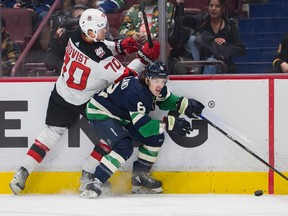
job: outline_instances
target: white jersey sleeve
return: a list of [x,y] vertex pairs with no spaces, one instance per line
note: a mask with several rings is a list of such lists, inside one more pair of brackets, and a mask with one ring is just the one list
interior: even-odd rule
[[116,49],[116,45],[115,42],[106,40],[104,40],[105,45],[111,50],[113,55],[115,56],[115,55],[119,54]]
[[[138,73],[139,77],[141,75],[145,65],[140,61],[141,60],[137,58],[135,59],[129,63],[127,67],[131,69],[137,73]],[[113,55],[115,55],[119,54],[116,49],[116,45],[115,42],[111,41],[109,41],[105,40],[104,42],[111,51],[112,51]]]

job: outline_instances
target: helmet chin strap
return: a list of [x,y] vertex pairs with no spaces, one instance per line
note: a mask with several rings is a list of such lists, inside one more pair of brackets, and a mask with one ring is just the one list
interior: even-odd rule
[[97,34],[96,32],[94,39],[93,38],[94,42],[98,42],[97,38]]
[[105,40],[99,40],[98,41],[97,36],[99,34],[95,33],[95,37],[94,38],[90,37],[87,33],[86,35],[87,37],[95,42],[100,42]]
[[90,37],[87,33],[86,35],[87,37],[95,42],[98,42],[102,40],[97,40],[97,33],[96,33],[94,38]]

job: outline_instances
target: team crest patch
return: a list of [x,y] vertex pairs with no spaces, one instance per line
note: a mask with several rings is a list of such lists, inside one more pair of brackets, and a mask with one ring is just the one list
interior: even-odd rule
[[98,57],[102,58],[105,54],[105,52],[102,47],[98,47],[100,48],[95,49],[95,52]]

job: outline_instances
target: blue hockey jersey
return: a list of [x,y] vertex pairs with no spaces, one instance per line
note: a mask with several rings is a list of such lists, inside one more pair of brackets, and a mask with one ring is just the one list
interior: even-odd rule
[[162,121],[151,118],[148,114],[155,109],[155,104],[162,110],[176,110],[176,103],[179,97],[169,92],[166,85],[162,90],[159,96],[155,97],[153,95],[145,84],[140,83],[138,77],[126,77],[121,82],[112,85],[97,94],[95,94],[88,104],[86,110],[87,118],[91,120],[95,119],[100,120],[104,120],[109,118],[113,118],[121,122],[121,124],[126,125],[132,123],[142,136],[147,137],[163,133],[163,128],[162,131],[160,125]]

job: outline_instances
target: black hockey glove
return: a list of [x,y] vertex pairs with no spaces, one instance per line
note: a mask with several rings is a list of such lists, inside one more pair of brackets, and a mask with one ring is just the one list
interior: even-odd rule
[[189,133],[193,130],[192,129],[189,122],[183,118],[176,117],[168,115],[167,117],[164,117],[164,121],[166,124],[166,128],[167,132],[173,132],[178,134],[182,136],[185,136],[187,134],[191,134]]
[[181,97],[177,102],[177,109],[180,114],[184,114],[188,117],[191,118],[193,117],[193,113],[197,115],[197,116],[201,115],[202,111],[205,107],[203,104],[198,101],[193,99],[189,99],[184,97]]

